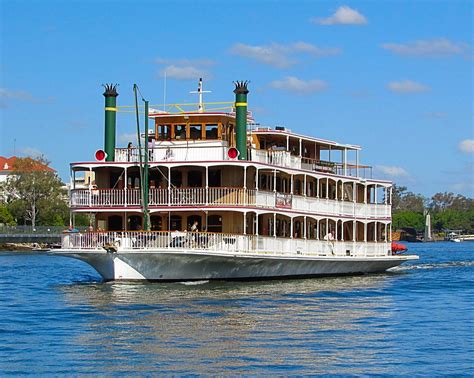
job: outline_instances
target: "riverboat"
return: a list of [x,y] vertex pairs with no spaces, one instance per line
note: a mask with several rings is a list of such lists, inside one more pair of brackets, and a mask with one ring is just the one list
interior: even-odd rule
[[[83,232],[64,232],[61,248],[51,253],[81,260],[91,265],[106,280],[186,281],[191,280],[246,280],[308,277],[381,272],[418,257],[393,253],[391,247],[391,218],[392,184],[388,181],[373,179],[371,167],[359,164],[361,147],[303,135],[282,127],[262,127],[254,122],[247,108],[248,82],[235,82],[235,102],[205,104],[202,100],[203,91],[201,80],[198,87],[199,101],[194,109],[186,110],[183,105],[171,104],[159,111],[144,104],[145,132],[138,130],[138,146],[115,148],[116,113],[126,108],[116,105],[117,91],[115,85],[105,85],[105,149],[97,151],[94,161],[75,162],[70,165],[71,177],[70,202],[73,228],[75,214],[88,214],[92,218],[90,229]],[[88,179],[82,185],[77,184],[81,175]],[[152,130],[148,130],[148,121],[154,123]]]

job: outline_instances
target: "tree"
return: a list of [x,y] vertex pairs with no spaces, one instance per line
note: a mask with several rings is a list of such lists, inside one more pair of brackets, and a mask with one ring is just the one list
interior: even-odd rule
[[430,209],[435,212],[438,212],[446,210],[467,211],[474,209],[474,200],[470,198],[467,198],[460,194],[456,195],[450,192],[445,192],[443,193],[437,193],[431,198]]
[[422,213],[410,211],[404,211],[393,214],[392,219],[393,228],[396,230],[403,228],[409,227],[414,228],[419,231],[424,229],[424,217]]
[[392,208],[394,213],[400,211],[413,211],[423,213],[425,206],[426,199],[422,195],[407,191],[407,188],[402,186],[398,187],[398,186],[394,184],[392,190]]
[[6,225],[8,226],[12,226],[16,225],[15,221],[12,215],[4,204],[0,204],[0,224]]
[[[29,223],[35,228],[38,220],[48,219],[47,213],[61,215],[57,212],[58,208],[62,208],[67,207],[65,200],[66,194],[61,181],[55,172],[49,166],[49,162],[42,157],[38,159],[26,158],[17,158],[13,166],[13,172],[8,178],[6,184],[4,184],[3,189],[7,197],[7,205],[9,210],[16,218],[24,224]],[[59,222],[57,215],[55,222]]]

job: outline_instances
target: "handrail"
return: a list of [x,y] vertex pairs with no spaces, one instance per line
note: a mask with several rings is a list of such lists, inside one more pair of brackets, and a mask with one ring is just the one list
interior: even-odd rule
[[62,238],[62,248],[68,250],[77,250],[94,252],[101,251],[113,252],[128,251],[171,251],[175,252],[202,251],[213,251],[221,253],[237,253],[272,254],[292,256],[297,255],[311,255],[332,257],[337,256],[386,256],[391,254],[390,241],[368,242],[315,240],[311,239],[291,238],[225,233],[197,232],[163,231],[119,231],[111,232],[63,233]]
[[[390,216],[390,204],[368,204],[340,199],[331,199],[272,191],[240,188],[239,187],[177,188],[149,188],[149,206],[223,206],[227,207],[252,206],[263,208],[285,207],[304,212],[314,212],[316,205],[319,212],[349,215],[356,213],[362,216]],[[70,204],[72,208],[116,207],[141,206],[141,193],[139,189],[71,189]]]

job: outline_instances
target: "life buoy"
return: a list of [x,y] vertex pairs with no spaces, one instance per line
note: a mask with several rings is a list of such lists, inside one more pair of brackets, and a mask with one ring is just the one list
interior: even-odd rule
[[406,251],[407,251],[407,247],[405,245],[397,243],[392,241],[391,245],[392,253],[396,254],[399,253]]

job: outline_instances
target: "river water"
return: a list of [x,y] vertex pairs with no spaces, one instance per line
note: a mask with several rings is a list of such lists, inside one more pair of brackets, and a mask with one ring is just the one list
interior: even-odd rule
[[474,243],[440,243],[408,244],[410,252],[419,254],[420,259],[384,274],[351,277],[238,283],[213,282],[161,284],[157,283],[103,283],[93,269],[80,261],[41,254],[0,252],[0,374],[62,375],[66,374],[149,375],[153,374],[184,375],[194,374],[209,375],[369,374],[474,375]]

